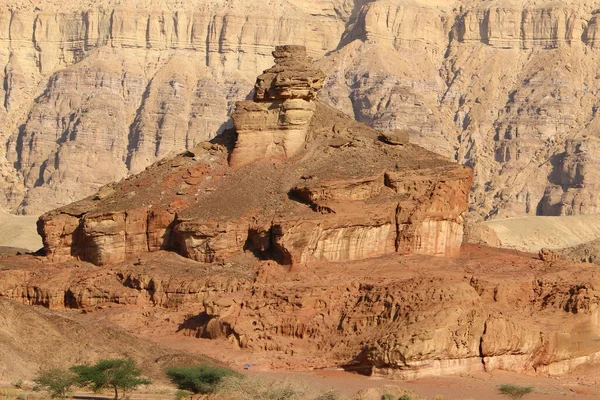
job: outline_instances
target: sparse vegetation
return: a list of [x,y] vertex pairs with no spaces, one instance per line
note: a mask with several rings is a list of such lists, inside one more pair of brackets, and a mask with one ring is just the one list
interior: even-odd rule
[[23,379],[19,379],[11,383],[11,386],[15,387],[13,388],[22,389],[23,387]]
[[72,371],[56,368],[49,368],[51,369],[40,370],[34,379],[33,379],[36,384],[36,388],[46,391],[50,394],[51,398],[55,398],[66,399],[68,393],[75,382],[76,376]]
[[314,400],[340,400],[342,399],[340,395],[334,391],[329,391],[327,392],[317,396]]
[[181,400],[187,398],[191,396],[191,393],[185,390],[180,390],[176,392],[174,397],[175,397],[176,400]]
[[126,392],[137,389],[139,386],[150,384],[150,380],[141,377],[141,370],[137,368],[134,360],[130,359],[104,359],[99,361],[94,365],[77,365],[70,368],[77,376],[75,382],[80,386],[85,386],[89,387],[95,392],[108,388],[114,390],[114,399],[119,400],[119,393],[125,394]]
[[412,400],[411,396],[407,394],[402,394],[404,395],[400,396],[398,400]]
[[224,377],[231,376],[239,376],[239,374],[231,369],[205,364],[187,367],[171,367],[167,369],[166,373],[172,383],[176,385],[178,389],[187,391],[198,394],[206,394],[213,393],[218,385]]
[[521,386],[509,384],[504,384],[499,386],[499,392],[504,395],[506,395],[514,399],[519,399],[529,393],[533,392],[533,388],[526,386]]
[[308,385],[295,382],[283,381],[266,381],[260,379],[236,376],[230,376],[223,379],[216,389],[216,393],[223,395],[229,400],[339,400],[343,399],[336,393],[331,391],[324,393],[319,393],[311,389]]
[[381,396],[381,400],[397,400],[397,396],[394,394],[390,393],[386,393]]

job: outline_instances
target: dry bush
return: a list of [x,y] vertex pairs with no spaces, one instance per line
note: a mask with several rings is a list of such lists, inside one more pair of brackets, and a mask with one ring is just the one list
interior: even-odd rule
[[216,390],[219,399],[228,400],[343,400],[340,396],[333,392],[319,393],[312,389],[306,384],[288,381],[271,381],[248,377],[243,378],[231,376],[223,377]]

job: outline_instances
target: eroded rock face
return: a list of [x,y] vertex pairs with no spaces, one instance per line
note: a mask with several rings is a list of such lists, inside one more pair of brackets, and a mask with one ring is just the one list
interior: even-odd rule
[[[92,197],[46,214],[40,218],[39,227],[48,256],[55,262],[75,257],[100,265],[111,264],[151,251],[173,249],[194,260],[209,263],[226,260],[245,251],[289,265],[299,265],[322,260],[337,262],[377,257],[388,253],[446,255],[456,254],[462,242],[463,226],[462,213],[466,210],[472,175],[469,168],[448,162],[441,157],[411,144],[398,145],[382,140],[378,132],[315,100],[324,75],[311,66],[302,47],[285,46],[275,49],[276,65],[257,79],[255,100],[239,103],[234,118],[237,136],[232,133],[173,158],[163,160],[136,176],[104,188]],[[310,106],[310,112],[298,113],[297,102]],[[276,139],[277,132],[289,136],[287,141]]]
[[[254,3],[240,1],[203,0],[199,2],[163,2],[165,10],[153,2],[98,6],[78,3],[64,7],[43,3],[38,11],[25,4],[1,11],[0,50],[0,99],[0,137],[10,145],[0,147],[0,170],[3,206],[20,213],[38,213],[87,196],[108,182],[139,171],[167,154],[181,152],[232,127],[229,118],[234,101],[250,94],[255,75],[271,64],[271,46],[286,43],[304,45],[326,75],[321,100],[382,131],[399,129],[408,132],[412,142],[474,168],[475,180],[470,217],[475,220],[531,215],[556,215],[597,212],[599,205],[590,188],[558,183],[559,171],[571,168],[569,141],[578,142],[597,137],[598,47],[598,1],[569,0],[560,2],[405,1],[313,0]],[[285,111],[280,104],[238,108],[247,115],[239,118],[239,130],[252,134],[254,119],[270,119],[273,144],[263,157],[285,157],[297,150],[312,106],[298,100]],[[255,140],[245,144],[233,161],[256,158]],[[597,150],[591,145],[587,159],[576,162],[593,168]],[[290,121],[273,122],[285,115],[294,116]],[[90,98],[72,91],[75,86]],[[111,167],[93,168],[101,163]]]
[[236,168],[260,159],[279,158],[288,158],[294,156],[305,143],[309,123],[316,107],[313,101],[323,84],[324,74],[312,66],[312,60],[306,56],[305,46],[279,46],[273,53],[275,65],[258,77],[254,89],[254,101],[236,102],[236,109],[232,116],[237,135],[236,146],[230,158],[230,164]]
[[[311,56],[320,56],[336,45],[351,7],[344,1],[334,3],[309,2],[300,7],[285,0],[271,4],[239,2],[232,4],[218,0],[148,3],[117,2],[64,4],[46,1],[36,5],[11,3],[0,6],[0,78],[4,83],[0,89],[0,141],[9,145],[0,147],[0,206],[20,213],[37,214],[88,196],[103,185],[140,171],[167,154],[175,154],[213,137],[231,126],[229,119],[234,100],[242,98],[251,91],[254,77],[271,63],[271,48],[278,43],[294,43],[306,45]],[[306,17],[315,10],[322,10],[322,16],[310,21]]]
[[[318,260],[341,261],[374,257],[393,252],[445,255],[456,254],[462,241],[463,213],[466,208],[472,176],[468,168],[449,163],[413,145],[395,146],[379,141],[377,132],[353,122],[332,109],[317,103],[315,117],[320,121],[330,121],[325,127],[314,123],[309,134],[313,135],[307,149],[292,158],[276,162],[257,161],[246,167],[228,167],[226,148],[216,145],[200,146],[187,156],[182,155],[158,164],[140,174],[85,200],[46,214],[40,218],[39,227],[48,256],[56,262],[73,256],[98,264],[110,264],[143,253],[160,249],[175,249],[185,256],[203,262],[217,262],[246,251],[287,264],[302,264]],[[335,135],[327,134],[335,125],[340,135],[349,135],[352,146],[332,147],[326,145]]]
[[[177,332],[207,339],[230,341],[268,363],[273,368],[320,368],[337,366],[376,375],[388,375],[411,379],[418,377],[501,370],[525,373],[562,374],[582,365],[597,365],[598,341],[598,273],[596,265],[571,263],[558,259],[547,263],[526,254],[466,245],[460,255],[452,259],[418,255],[407,257],[397,254],[388,254],[375,259],[347,262],[312,262],[306,266],[298,265],[289,270],[271,261],[250,261],[249,257],[219,264],[200,263],[165,251],[143,254],[134,261],[117,263],[101,268],[79,261],[50,265],[47,261],[28,256],[2,260],[3,267],[0,271],[0,295],[28,304],[36,304],[55,309],[76,308],[90,311],[94,318],[104,308],[111,309],[110,314],[125,313],[117,322],[130,329],[167,333]],[[263,242],[257,236],[255,246]]]

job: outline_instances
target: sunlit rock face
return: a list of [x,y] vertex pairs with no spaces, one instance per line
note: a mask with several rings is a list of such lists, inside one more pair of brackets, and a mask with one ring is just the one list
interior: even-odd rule
[[280,46],[272,53],[277,63],[257,79],[254,99],[238,103],[233,117],[235,130],[177,156],[163,159],[139,174],[107,186],[89,198],[44,214],[39,221],[39,231],[43,238],[47,254],[54,262],[76,257],[100,265],[116,263],[147,252],[171,248],[188,258],[207,263],[220,262],[247,251],[286,265],[298,265],[316,261],[339,262],[377,257],[391,253],[441,255],[454,255],[459,251],[463,234],[463,214],[466,210],[472,178],[472,170],[407,142],[406,134],[397,131],[381,133],[318,101],[317,93],[323,82],[323,73],[312,66],[302,46]]
[[[272,64],[272,47],[285,44],[303,45],[325,75],[320,100],[379,130],[402,130],[409,133],[411,142],[474,168],[475,176],[469,218],[476,220],[528,215],[595,212],[600,206],[586,188],[556,183],[562,160],[567,160],[567,143],[598,136],[597,97],[600,86],[596,71],[599,60],[597,1],[468,1],[310,0],[252,4],[242,1],[205,0],[172,2],[168,0],[103,5],[43,3],[36,9],[21,3],[0,10],[0,77],[4,83],[0,89],[0,138],[7,146],[0,146],[1,206],[20,213],[38,213],[88,196],[104,184],[137,173],[164,156],[186,150],[231,128],[235,101],[252,97],[254,78]],[[255,143],[269,144],[261,157],[284,158],[299,150],[313,106],[303,98],[278,100],[266,98],[262,102],[240,104],[237,119],[242,138],[233,164],[257,157]],[[260,135],[246,144],[243,133],[250,135],[257,120],[270,120],[269,135]]]

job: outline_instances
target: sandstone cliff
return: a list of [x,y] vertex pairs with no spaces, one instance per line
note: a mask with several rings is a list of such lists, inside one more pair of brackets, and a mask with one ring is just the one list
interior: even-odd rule
[[599,277],[596,265],[570,263],[563,260],[542,261],[525,254],[487,248],[468,246],[455,258],[390,254],[374,259],[345,262],[312,262],[307,266],[298,265],[288,270],[273,262],[239,258],[219,264],[208,264],[181,257],[171,252],[145,253],[134,261],[125,261],[101,268],[84,262],[49,263],[45,259],[23,256],[0,261],[0,295],[28,304],[36,304],[55,309],[83,309],[93,321],[105,314],[127,329],[150,336],[174,334],[231,342],[242,351],[242,360],[261,359],[272,368],[306,369],[336,366],[369,374],[408,378],[502,370],[533,374],[555,375],[573,371],[582,366],[597,366],[599,352],[598,329]]
[[[45,256],[7,257],[0,268],[0,295],[51,308],[97,309],[107,304],[120,304],[123,315],[118,321],[129,329],[163,329],[215,340],[225,340],[256,353],[267,353],[275,367],[325,367],[334,365],[371,374],[398,375],[405,378],[501,369],[530,373],[558,374],[599,362],[597,272],[592,265],[568,263],[548,251],[541,261],[519,253],[469,246],[462,249],[463,221],[472,181],[472,170],[411,143],[411,132],[394,129],[380,132],[315,99],[325,75],[310,63],[302,46],[278,46],[273,53],[277,63],[256,80],[253,99],[237,102],[233,117],[234,129],[175,156],[163,158],[140,173],[103,187],[94,195],[44,214],[37,223],[46,251]],[[140,311],[142,321],[130,318]]]
[[2,7],[0,41],[0,76],[3,80],[0,137],[7,145],[1,149],[2,204],[14,211],[35,214],[89,195],[103,184],[139,171],[170,152],[180,152],[229,128],[233,100],[250,94],[254,76],[270,65],[270,52],[273,44],[303,44],[327,76],[321,98],[329,104],[378,129],[401,129],[410,133],[412,141],[474,168],[476,176],[470,216],[475,219],[530,215],[563,215],[596,213],[599,205],[594,197],[597,142],[598,34],[598,1],[564,0],[559,2],[536,0],[477,1],[333,0],[278,1],[268,4],[238,1],[199,0],[195,2],[149,1],[139,3],[137,8],[127,2],[67,6],[46,2],[33,9],[29,4],[17,2]]

